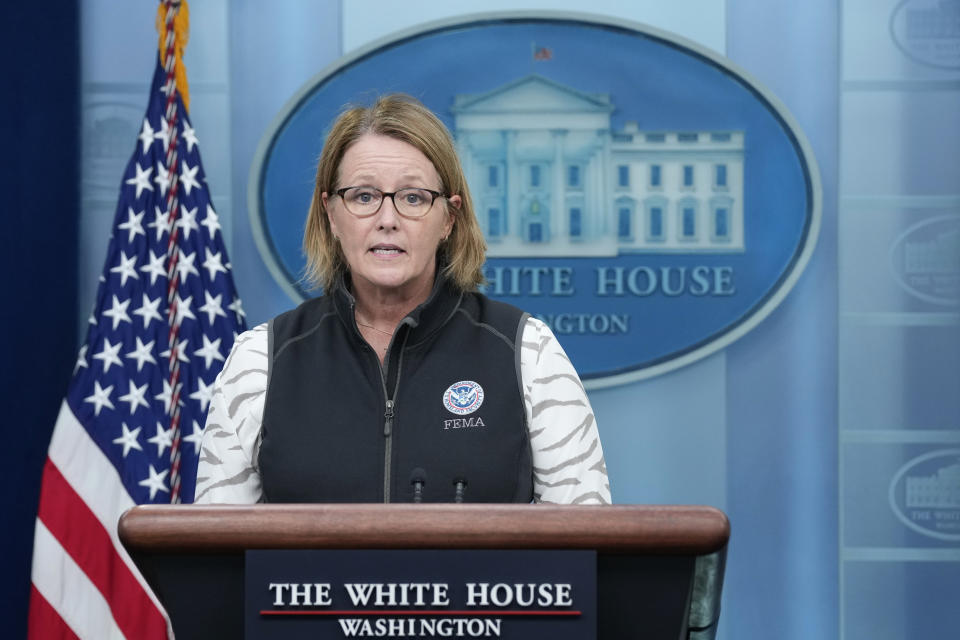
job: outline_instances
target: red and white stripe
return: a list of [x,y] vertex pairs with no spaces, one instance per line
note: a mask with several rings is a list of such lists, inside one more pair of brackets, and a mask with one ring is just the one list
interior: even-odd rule
[[124,638],[146,640],[172,638],[172,630],[166,614],[118,539],[117,526],[120,515],[135,504],[123,485],[118,472],[73,414],[67,403],[63,402],[56,424],[43,474],[42,488],[35,533],[28,634],[30,638],[49,640],[74,638],[107,639]]
[[175,68],[175,43],[174,20],[180,8],[180,0],[165,0],[167,11],[165,19],[166,35],[161,62],[166,73],[165,80],[166,105],[164,117],[170,137],[165,156],[166,169],[171,180],[166,198],[170,229],[167,251],[167,271],[168,344],[170,348],[168,380],[172,390],[169,426],[172,434],[171,441],[170,498],[172,504],[181,502],[180,490],[181,484],[180,466],[181,444],[180,413],[180,394],[181,388],[177,339],[180,327],[177,314],[176,295],[179,285],[179,279],[177,270],[179,229],[177,228],[179,179],[178,168],[178,110]]

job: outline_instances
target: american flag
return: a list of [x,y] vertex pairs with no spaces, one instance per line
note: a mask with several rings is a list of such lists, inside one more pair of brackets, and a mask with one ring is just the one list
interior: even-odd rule
[[154,74],[149,102],[132,157],[123,176],[107,256],[87,334],[56,423],[44,470],[35,534],[29,621],[29,638],[167,638],[168,618],[118,541],[117,524],[120,514],[137,503],[192,502],[202,430],[213,384],[237,333],[245,329],[244,313],[232,279],[218,216],[212,205],[201,162],[197,136],[188,118],[176,69],[177,45],[173,26],[180,2],[166,0],[160,7],[166,39]]

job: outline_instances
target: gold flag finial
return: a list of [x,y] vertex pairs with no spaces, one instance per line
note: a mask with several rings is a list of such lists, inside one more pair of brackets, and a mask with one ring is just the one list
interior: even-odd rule
[[184,106],[189,113],[189,93],[185,68],[182,58],[188,39],[189,29],[189,10],[186,0],[162,0],[158,7],[156,24],[159,35],[159,47],[161,63],[168,72],[172,69],[175,81],[175,86],[181,97]]

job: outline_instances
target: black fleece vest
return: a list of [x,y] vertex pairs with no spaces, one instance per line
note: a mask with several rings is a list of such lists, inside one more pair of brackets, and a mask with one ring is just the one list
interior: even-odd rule
[[474,293],[462,294],[439,282],[428,300],[403,320],[392,340],[383,365],[359,333],[354,318],[354,300],[342,285],[321,298],[311,300],[271,321],[268,387],[265,402],[259,463],[265,499],[270,502],[412,502],[413,496],[412,472],[418,468],[425,470],[424,502],[453,502],[456,480],[466,481],[465,502],[529,502],[532,497],[532,462],[519,371],[520,338],[527,317],[521,310]]

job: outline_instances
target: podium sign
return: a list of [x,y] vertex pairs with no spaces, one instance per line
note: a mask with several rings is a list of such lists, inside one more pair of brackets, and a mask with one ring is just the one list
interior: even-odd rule
[[[623,640],[713,640],[717,627],[726,548],[731,531],[724,513],[710,507],[621,505],[599,506],[446,504],[338,504],[294,505],[266,504],[262,505],[140,505],[122,516],[118,535],[170,615],[177,640],[234,640],[243,637],[247,615],[255,609],[258,623],[269,624],[270,638],[346,638],[336,616],[325,613],[346,605],[353,611],[373,606],[354,607],[344,584],[446,583],[451,605],[440,614],[425,616],[426,607],[411,606],[408,588],[406,606],[416,613],[397,615],[398,607],[385,607],[399,619],[501,618],[501,637],[536,638],[526,630],[550,619],[560,630],[583,623],[587,628],[568,637]],[[506,614],[507,587],[492,589],[498,583],[571,584],[571,606],[551,607],[582,611],[579,617]],[[296,554],[285,569],[279,555],[268,555],[259,577],[250,577],[247,552],[263,550],[306,551],[357,552],[362,556],[342,556],[349,573],[336,569],[336,560],[325,559],[309,566]],[[596,599],[579,579],[550,569],[574,566],[577,552],[588,552],[595,560]],[[480,583],[489,582],[488,605],[469,607],[453,598]],[[457,559],[480,550],[494,552],[475,565],[453,566]],[[286,633],[286,624],[304,618],[312,625],[308,636]],[[326,619],[336,635],[320,635],[309,619]],[[442,555],[411,555],[407,573],[392,573],[412,550]],[[366,620],[392,617],[377,610],[343,618]],[[562,561],[533,560],[533,552],[561,553]],[[245,609],[245,591],[263,599],[252,608]],[[363,622],[352,622],[356,637],[370,637]],[[456,637],[448,625],[437,623],[439,637]],[[259,612],[283,608],[299,612],[261,616]],[[374,637],[389,637],[389,625],[381,636],[374,622],[369,629]],[[360,565],[359,557],[366,557],[363,573],[351,572]],[[477,623],[464,629],[466,638],[478,630]],[[402,555],[369,555],[379,551],[398,551]],[[461,606],[472,615],[452,614]],[[423,587],[425,600],[436,592]],[[498,610],[497,614],[479,614],[481,609]],[[382,597],[389,598],[389,587],[383,586]],[[504,558],[499,568],[491,558]],[[324,612],[305,615],[308,608]]]
[[321,640],[357,637],[478,637],[532,640],[597,640],[596,591],[596,551],[582,550],[251,550],[246,552],[245,595],[245,637],[249,640],[264,640],[276,638]]

